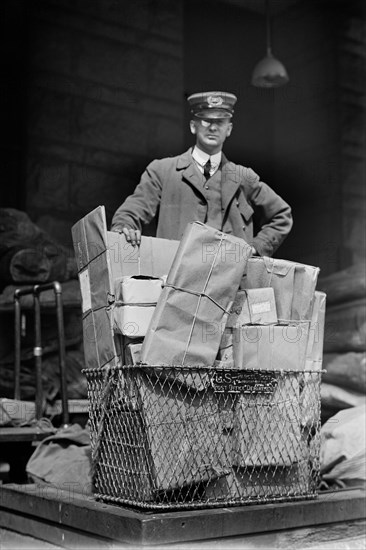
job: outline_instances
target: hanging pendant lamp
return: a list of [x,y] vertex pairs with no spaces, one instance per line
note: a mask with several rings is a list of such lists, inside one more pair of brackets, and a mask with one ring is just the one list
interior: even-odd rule
[[262,60],[258,62],[254,69],[252,76],[251,84],[256,87],[269,88],[279,87],[287,83],[289,79],[286,69],[282,63],[273,56],[271,49],[271,32],[270,25],[269,4],[269,0],[266,0],[266,19],[267,41],[267,51],[266,55]]

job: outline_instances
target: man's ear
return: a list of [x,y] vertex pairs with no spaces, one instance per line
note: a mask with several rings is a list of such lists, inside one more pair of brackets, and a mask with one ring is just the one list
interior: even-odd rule
[[190,122],[190,129],[192,134],[196,134],[196,128],[195,123],[192,119]]
[[228,126],[226,134],[226,137],[229,137],[230,136],[232,131],[233,125],[231,122]]

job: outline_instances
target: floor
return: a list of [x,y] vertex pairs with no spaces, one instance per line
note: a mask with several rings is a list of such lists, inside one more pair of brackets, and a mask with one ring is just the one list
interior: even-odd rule
[[0,549],[3,550],[33,549],[36,550],[55,550],[60,547],[55,546],[37,539],[16,533],[15,532],[0,528]]
[[[281,545],[273,544],[273,539],[267,541],[264,539],[256,541],[254,537],[248,537],[247,540],[239,539],[208,541],[149,547],[137,547],[129,545],[109,544],[102,546],[99,543],[95,548],[101,549],[126,550],[138,550],[152,548],[156,550],[209,550],[273,550],[277,548],[289,550],[366,550],[366,535],[354,537],[347,537],[340,541],[332,540],[309,544],[304,541],[289,546],[281,541]],[[0,529],[0,550],[58,550],[60,547],[23,535],[4,529]],[[87,550],[95,550],[89,546]],[[74,548],[70,550],[82,550]]]

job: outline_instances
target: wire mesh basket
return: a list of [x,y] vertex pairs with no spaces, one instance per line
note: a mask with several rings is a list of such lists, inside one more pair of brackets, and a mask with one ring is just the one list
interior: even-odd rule
[[320,430],[320,371],[260,371],[197,367],[146,367],[137,365],[84,370],[87,377],[95,496],[102,501],[153,509],[196,508],[238,505],[312,498],[316,498],[319,472]]

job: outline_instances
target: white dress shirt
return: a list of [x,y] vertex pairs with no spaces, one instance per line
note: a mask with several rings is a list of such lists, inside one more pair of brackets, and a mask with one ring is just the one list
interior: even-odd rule
[[198,168],[203,175],[204,171],[204,166],[210,158],[211,163],[210,177],[217,171],[219,167],[221,162],[221,158],[222,154],[221,151],[211,156],[201,150],[196,146],[195,146],[192,152],[192,156],[196,163]]

